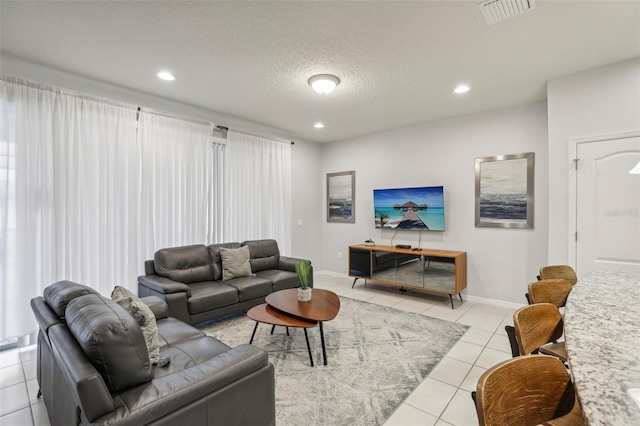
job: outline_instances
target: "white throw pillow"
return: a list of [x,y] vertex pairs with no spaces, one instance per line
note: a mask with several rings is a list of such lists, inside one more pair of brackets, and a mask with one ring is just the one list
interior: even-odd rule
[[150,362],[155,365],[162,365],[166,364],[166,359],[160,357],[158,333],[158,329],[155,316],[150,308],[134,294],[125,288],[120,286],[116,286],[113,291],[111,296],[112,300],[120,305],[132,315],[140,327],[142,331],[149,354]]
[[220,255],[222,263],[222,277],[223,281],[229,280],[234,278],[246,276],[251,276],[252,274],[251,266],[249,261],[250,257],[249,246],[244,246],[236,249],[220,248]]

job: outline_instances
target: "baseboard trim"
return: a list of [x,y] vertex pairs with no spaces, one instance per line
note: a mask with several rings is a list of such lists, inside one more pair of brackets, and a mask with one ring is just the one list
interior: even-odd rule
[[[463,290],[463,299],[473,302],[488,304],[496,306],[501,307],[512,309],[518,309],[526,305],[524,303],[520,304],[518,303],[494,299],[471,295],[469,295]],[[314,275],[324,275],[342,278],[351,278],[346,274],[332,271],[324,270],[314,271]]]

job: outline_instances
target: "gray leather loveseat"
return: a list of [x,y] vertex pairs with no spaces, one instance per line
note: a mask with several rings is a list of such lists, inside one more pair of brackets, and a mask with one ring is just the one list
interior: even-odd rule
[[38,342],[37,378],[52,426],[87,425],[208,425],[275,425],[274,369],[265,351],[252,345],[242,345],[232,348],[212,337],[206,336],[199,330],[168,315],[167,305],[158,298],[143,298],[155,315],[161,356],[166,366],[152,365],[141,329],[132,315],[115,301],[99,295],[94,289],[64,280],[45,288],[44,296],[32,299],[31,306],[40,326]]
[[[168,303],[169,315],[190,324],[198,324],[225,315],[246,310],[264,302],[265,296],[277,290],[296,288],[301,286],[294,268],[299,259],[281,256],[276,240],[270,239],[208,245],[192,245],[158,250],[154,256],[154,260],[145,261],[145,275],[138,278],[138,296],[156,296]],[[233,261],[236,254],[245,256],[246,265],[239,267]],[[312,274],[309,286],[313,286]]]

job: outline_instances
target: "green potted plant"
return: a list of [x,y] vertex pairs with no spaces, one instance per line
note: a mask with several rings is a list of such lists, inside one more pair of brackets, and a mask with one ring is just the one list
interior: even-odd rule
[[311,262],[307,260],[299,260],[296,264],[296,271],[300,285],[298,289],[298,302],[307,302],[311,300],[312,294],[312,290],[309,286],[310,279],[311,275]]

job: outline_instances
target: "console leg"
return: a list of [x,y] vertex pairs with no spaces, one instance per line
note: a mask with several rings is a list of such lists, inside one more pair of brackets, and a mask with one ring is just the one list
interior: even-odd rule
[[352,284],[352,289],[353,289],[356,282],[358,278],[355,278]]
[[460,292],[459,294],[458,294],[461,301],[462,303],[463,301],[462,296]]
[[286,328],[286,333],[288,337],[289,335],[289,330],[287,326]]
[[37,397],[38,399],[42,397],[42,393],[40,389],[39,388],[37,395]]
[[310,361],[311,367],[315,366],[314,365],[312,354],[310,347],[307,330],[307,328],[303,328],[307,345]]
[[452,296],[453,295],[449,294],[451,306],[453,310],[454,309],[453,300]]
[[249,344],[253,344],[251,343],[253,342],[256,332],[259,323],[256,320],[256,323],[250,340]]
[[327,365],[327,359],[325,342],[323,328],[323,322],[321,321],[320,320],[319,324],[321,339],[322,350],[324,362],[324,365]]
[[275,329],[275,325],[273,325],[271,330],[271,334],[273,334]]

